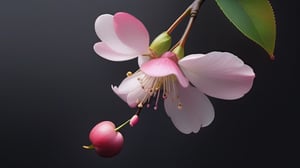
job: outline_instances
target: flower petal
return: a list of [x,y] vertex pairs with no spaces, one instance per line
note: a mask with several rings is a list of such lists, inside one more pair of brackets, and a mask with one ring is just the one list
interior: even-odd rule
[[94,50],[97,54],[103,58],[108,59],[106,60],[117,61],[123,61],[132,59],[137,57],[137,55],[131,54],[129,54],[119,53],[109,47],[106,43],[102,42],[99,42],[94,45]]
[[119,53],[128,54],[132,54],[134,55],[139,53],[125,44],[120,40],[115,31],[114,20],[114,16],[113,16],[109,14],[103,14],[98,17],[95,22],[95,29],[96,33],[101,40],[110,48],[115,51],[118,51]]
[[131,107],[136,107],[137,103],[138,103],[137,100],[140,100],[144,98],[146,93],[142,88],[140,82],[139,84],[138,78],[142,78],[144,74],[140,71],[139,71],[130,76],[125,78],[118,87],[114,86],[112,86],[112,90],[123,100]]
[[[177,78],[182,87],[186,87],[189,85],[189,81],[188,80],[183,74],[176,63],[171,58],[162,56],[162,57],[154,59],[151,60],[143,64],[142,63],[141,69],[144,73],[150,76],[157,77],[162,77],[174,74]],[[169,52],[166,54],[170,53],[172,52]]]
[[114,25],[116,33],[118,37],[124,44],[133,49],[137,52],[140,53],[144,53],[148,50],[149,44],[149,34],[142,22],[135,17],[127,13],[121,12],[119,12],[114,15]]
[[[203,127],[207,126],[213,121],[214,117],[214,109],[210,101],[205,95],[195,88],[190,86],[186,88],[183,88],[178,85],[178,99],[176,95],[170,96],[166,99],[164,105],[165,105],[165,109],[168,115],[171,119],[176,128],[183,133],[188,134],[193,132],[196,133]],[[182,103],[182,109],[178,108],[178,103]]]
[[120,92],[118,87],[113,85],[111,85],[111,87],[115,94],[117,94],[123,101],[127,102],[127,96],[128,94]]
[[150,59],[150,57],[148,56],[139,56],[138,59],[138,64],[140,68],[143,63],[144,65],[144,63],[149,61]]
[[200,90],[206,94],[213,97],[224,99],[236,99],[241,97],[245,94],[251,89],[255,75],[251,67],[247,65],[241,60],[236,56],[230,53],[226,52],[211,52],[205,55],[203,54],[195,54],[187,56],[182,59],[178,62],[182,70],[187,77],[191,82],[194,85]]
[[141,89],[143,88],[139,85],[134,91],[129,93],[127,97],[127,102],[129,106],[133,108],[133,107],[137,107],[138,103],[140,103],[145,97],[147,93],[143,90],[145,89]]

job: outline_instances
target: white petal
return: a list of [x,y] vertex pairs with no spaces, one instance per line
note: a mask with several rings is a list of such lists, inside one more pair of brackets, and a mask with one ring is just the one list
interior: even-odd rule
[[95,22],[95,29],[96,33],[101,40],[112,49],[117,52],[125,54],[131,54],[135,55],[140,54],[136,51],[134,50],[124,44],[118,37],[115,31],[114,22],[113,16],[109,14],[103,14],[98,17]]
[[226,52],[212,52],[205,55],[203,54],[195,54],[187,56],[180,60],[179,64],[183,71],[192,84],[196,86],[200,90],[206,94],[213,97],[224,99],[236,99],[241,97],[245,94],[251,89],[255,75],[251,67],[247,65],[241,60],[236,56],[230,53]]
[[141,89],[143,88],[139,85],[132,93],[131,91],[129,95],[128,93],[127,100],[127,102],[130,107],[136,107],[138,104],[139,103],[144,99],[147,93],[143,90],[145,89]]
[[140,68],[144,62],[145,63],[149,61],[150,59],[150,57],[148,56],[139,56],[138,59],[138,64]]
[[[214,109],[211,103],[207,97],[203,93],[199,92],[196,88],[190,86],[186,88],[182,88],[181,86],[177,85],[179,98],[175,95],[169,95],[164,104],[165,105],[165,109],[168,115],[171,119],[176,128],[183,133],[188,134],[193,132],[196,133],[203,127],[207,126],[213,121],[214,117]],[[178,105],[179,101],[182,105],[182,109],[178,109]]]
[[115,94],[117,94],[122,100],[126,102],[127,100],[127,94],[126,93],[122,93],[120,92],[118,87],[113,85],[111,85],[111,87]]
[[122,61],[129,60],[137,57],[133,54],[129,54],[119,53],[116,51],[110,48],[106,43],[102,42],[99,42],[94,45],[94,50],[97,54],[103,58],[104,58],[111,61]]
[[141,100],[145,95],[146,94],[142,88],[140,82],[139,84],[138,78],[144,77],[142,76],[144,75],[143,73],[139,71],[128,77],[123,80],[119,86],[119,87],[114,86],[112,89],[115,93],[131,107],[136,107],[137,103],[137,100]]
[[119,89],[120,93],[124,93],[128,94],[133,91],[137,88],[140,87],[140,82],[139,84],[138,78],[144,77],[142,76],[145,75],[141,72],[139,71],[135,73],[134,73],[130,76],[126,77],[121,83],[119,86]]

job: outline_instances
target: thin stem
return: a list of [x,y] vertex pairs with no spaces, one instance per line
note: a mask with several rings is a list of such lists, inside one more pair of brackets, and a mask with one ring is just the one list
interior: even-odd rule
[[117,131],[123,127],[130,122],[130,119],[126,121],[122,124],[116,128],[115,127],[115,131]]
[[170,35],[177,26],[182,22],[184,18],[190,14],[191,9],[190,7],[186,9],[177,19],[168,29],[166,32]]
[[184,47],[187,40],[187,38],[191,30],[193,24],[195,20],[195,17],[190,17],[190,19],[186,28],[183,35],[182,36],[180,40],[178,45],[182,46],[183,47]]
[[[129,119],[116,128],[115,127],[115,131],[118,131],[119,130],[126,125],[130,123],[131,118]],[[135,114],[135,115],[139,115],[141,112],[142,108],[138,108],[136,113]]]
[[184,33],[181,38],[179,42],[179,45],[183,47],[184,47],[185,44],[187,40],[187,38],[191,30],[193,24],[195,20],[197,15],[198,15],[199,10],[202,4],[205,0],[195,0],[190,6],[189,8],[191,9],[190,12],[190,18],[187,26]]
[[137,113],[136,111],[136,115],[140,115],[142,108],[138,108]]
[[90,149],[94,149],[94,146],[92,145],[83,145],[82,147],[85,149],[92,150]]

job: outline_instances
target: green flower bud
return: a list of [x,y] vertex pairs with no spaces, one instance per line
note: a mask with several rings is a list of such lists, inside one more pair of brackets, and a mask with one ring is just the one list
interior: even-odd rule
[[155,55],[156,53],[156,56],[159,56],[169,50],[171,46],[171,40],[172,40],[170,35],[166,32],[163,32],[154,39],[149,48],[153,51]]
[[183,47],[180,45],[178,45],[175,49],[174,48],[172,52],[175,54],[176,54],[177,58],[180,59],[184,57],[184,47]]

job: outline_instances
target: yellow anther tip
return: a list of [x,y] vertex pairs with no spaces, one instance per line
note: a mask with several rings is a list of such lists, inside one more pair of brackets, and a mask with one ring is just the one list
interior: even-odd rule
[[131,70],[130,72],[129,70],[126,74],[127,77],[131,76],[132,74]]

